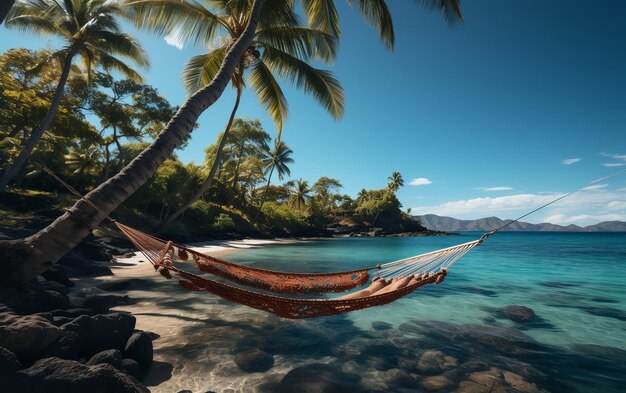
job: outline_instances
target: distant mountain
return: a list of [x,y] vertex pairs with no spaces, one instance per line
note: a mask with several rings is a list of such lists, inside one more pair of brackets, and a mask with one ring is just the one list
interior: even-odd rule
[[[491,217],[472,220],[461,220],[450,217],[440,216],[432,214],[413,216],[420,221],[422,225],[431,230],[440,231],[489,231],[500,227],[512,221],[509,219],[505,220],[495,217]],[[593,225],[582,227],[572,224],[564,226],[548,223],[533,224],[525,222],[516,222],[507,227],[505,230],[510,231],[551,231],[574,232],[626,232],[626,222],[618,221],[608,221]]]

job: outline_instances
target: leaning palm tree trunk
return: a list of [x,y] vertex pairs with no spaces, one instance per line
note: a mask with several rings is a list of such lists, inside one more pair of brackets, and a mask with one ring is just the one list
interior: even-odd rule
[[0,2],[0,24],[2,24],[2,23],[6,17],[9,11],[15,2],[15,0],[4,0]]
[[143,151],[116,175],[90,192],[50,225],[30,237],[8,241],[0,241],[0,264],[3,273],[0,277],[0,285],[12,285],[29,280],[46,271],[84,238],[115,209],[147,181],[188,135],[201,113],[214,103],[224,91],[243,55],[253,40],[264,0],[254,0],[249,21],[244,31],[229,50],[218,72],[210,84],[190,96],[150,146]]
[[242,93],[241,88],[236,88],[236,100],[226,127],[220,140],[212,166],[209,174],[197,192],[179,209],[160,223],[155,229],[157,231],[159,230],[169,223],[173,221],[180,215],[186,211],[194,202],[201,198],[210,186],[218,171],[222,156],[222,152],[239,105],[241,94]]
[[34,148],[42,138],[45,131],[48,129],[58,110],[59,106],[69,74],[71,67],[72,60],[76,52],[71,49],[65,58],[63,68],[60,79],[52,99],[50,108],[39,125],[31,134],[26,144],[20,152],[18,156],[13,163],[6,171],[0,180],[0,190],[3,190],[7,185],[26,163]]
[[252,222],[252,224],[256,223],[260,213],[263,206],[266,201],[271,179],[273,173],[274,167],[272,167],[268,175],[268,179],[263,196],[262,201],[260,205],[257,210],[256,214]]

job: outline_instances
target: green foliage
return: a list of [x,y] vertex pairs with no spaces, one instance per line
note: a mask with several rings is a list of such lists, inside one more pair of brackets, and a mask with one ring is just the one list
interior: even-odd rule
[[307,216],[301,211],[285,203],[277,203],[272,201],[265,203],[262,209],[262,213],[266,225],[273,234],[280,236],[298,234],[306,234],[312,230],[307,220]]
[[235,224],[233,220],[229,215],[224,213],[220,213],[217,217],[215,221],[212,226],[213,229],[219,232],[225,232],[233,230],[236,228]]

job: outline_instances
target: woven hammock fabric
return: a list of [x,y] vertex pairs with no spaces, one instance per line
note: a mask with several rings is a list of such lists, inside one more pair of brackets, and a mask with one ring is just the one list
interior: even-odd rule
[[[304,273],[282,272],[239,265],[200,253],[181,245],[172,245],[178,250],[177,255],[180,260],[187,260],[190,253],[201,271],[218,276],[237,283],[277,293],[306,294],[321,294],[331,292],[343,292],[365,284],[369,279],[368,271],[376,268],[365,268],[356,270],[327,273]],[[154,265],[162,258],[161,251],[165,248],[168,242],[122,224],[115,222],[117,226]],[[172,259],[176,256],[172,255]]]
[[[360,297],[357,291],[353,297],[348,297],[333,299],[304,299],[290,298],[255,292],[201,277],[172,267],[172,270],[183,279],[179,281],[180,285],[190,290],[207,291],[230,301],[268,312],[284,318],[295,319],[300,319],[327,316],[387,304],[396,300],[412,292],[421,286],[432,283],[440,283],[448,272],[444,270],[426,277],[413,277],[403,286],[396,289],[393,283],[388,284],[389,290],[385,291],[385,287],[369,295],[364,289]],[[399,280],[395,283],[400,284]],[[376,284],[375,280],[372,285]]]

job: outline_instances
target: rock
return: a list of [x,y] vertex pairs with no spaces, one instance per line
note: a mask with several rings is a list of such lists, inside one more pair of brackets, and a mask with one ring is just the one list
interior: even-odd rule
[[438,374],[446,370],[456,367],[458,363],[456,358],[447,355],[440,351],[432,350],[428,350],[421,355],[416,367],[421,373],[429,375]]
[[90,366],[100,364],[109,364],[121,371],[123,371],[122,354],[119,350],[113,349],[102,351],[92,356],[84,365]]
[[428,391],[434,391],[449,388],[454,386],[454,382],[447,377],[443,375],[438,375],[434,376],[425,377],[421,382],[422,387]]
[[92,316],[98,313],[90,309],[84,308],[69,308],[67,309],[58,309],[50,311],[54,317],[59,317],[76,318],[82,315]]
[[18,372],[17,377],[7,391],[23,391],[31,393],[47,393],[52,392],[75,393],[107,393],[111,392],[122,393],[149,393],[149,390],[133,377],[119,371],[109,364],[101,364],[90,366],[83,365],[76,361],[51,357],[37,361],[32,367]]
[[496,387],[502,385],[503,381],[503,376],[501,370],[493,367],[488,370],[480,372],[475,372],[468,375],[467,379],[488,389],[487,391],[492,391]]
[[[72,277],[95,276],[112,275],[111,270],[106,265],[96,262],[92,259],[75,250],[69,252],[58,261],[58,269],[62,270],[67,276]],[[62,267],[67,267],[70,269],[62,269]],[[110,258],[105,259],[109,260]]]
[[153,347],[151,338],[146,332],[136,332],[131,335],[126,344],[124,351],[124,357],[126,358],[135,360],[139,365],[143,372],[147,372],[152,364],[153,358]]
[[15,288],[8,288],[0,289],[0,298],[6,306],[10,307],[15,313],[23,315],[49,311],[60,308],[66,308],[69,304],[69,298],[65,295],[57,291],[42,289],[44,287],[34,287]]
[[53,319],[52,323],[56,326],[58,327],[72,321],[72,318],[65,317],[61,316],[54,316]]
[[97,315],[92,317],[83,315],[60,327],[64,329],[76,332],[83,340],[81,348],[79,353],[83,356],[88,357],[107,349],[117,349],[121,351],[125,349],[126,343],[133,332],[135,324],[135,317],[129,314],[121,313],[110,313],[112,314]]
[[75,332],[63,329],[62,328],[60,338],[41,352],[39,358],[56,357],[67,359],[71,359],[76,358],[80,349],[82,342],[81,337]]
[[414,387],[417,383],[415,379],[405,371],[397,368],[392,368],[380,374],[386,385],[393,389],[403,387]]
[[545,391],[540,389],[533,383],[527,381],[519,375],[504,370],[503,374],[505,382],[517,391],[525,393],[540,393]]
[[389,323],[381,321],[373,321],[372,324],[372,328],[377,331],[386,330],[392,329],[393,325]]
[[525,323],[532,322],[537,319],[537,316],[532,309],[524,306],[510,305],[497,310],[497,314],[502,317],[520,323]]
[[9,350],[5,348],[0,346],[0,374],[9,374],[14,372],[22,368],[22,365],[15,354]]
[[141,379],[143,375],[141,369],[139,365],[135,360],[131,359],[123,359],[122,362],[122,366],[125,372],[130,375],[138,379]]
[[459,383],[459,386],[455,393],[492,393],[492,391],[489,387],[470,381],[463,381]]
[[351,374],[343,372],[325,364],[316,363],[296,368],[287,373],[280,383],[278,389],[280,393],[304,392],[309,393],[355,393],[360,391],[359,387],[360,377],[356,374]]
[[0,346],[5,348],[12,352],[21,360],[31,361],[38,358],[37,355],[44,349],[56,341],[59,337],[61,333],[61,329],[55,326],[46,319],[38,316],[14,316],[6,315],[0,327]]
[[49,281],[53,281],[62,285],[66,287],[74,287],[74,282],[69,279],[63,272],[56,268],[52,268],[42,274],[42,277]]
[[128,290],[132,288],[135,289],[144,287],[149,284],[149,280],[131,278],[133,279],[118,280],[107,282],[97,285],[97,288],[107,291],[111,292],[116,291]]
[[251,372],[263,372],[269,370],[274,364],[274,358],[271,354],[258,350],[251,350],[249,351],[241,352],[236,354],[234,358],[235,363],[244,371]]

